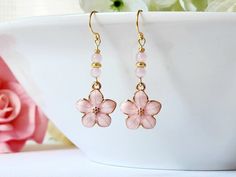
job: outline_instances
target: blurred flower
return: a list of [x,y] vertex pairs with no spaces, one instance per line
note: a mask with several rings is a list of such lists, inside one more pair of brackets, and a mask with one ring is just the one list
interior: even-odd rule
[[[96,10],[100,12],[123,11],[136,11],[139,9],[141,9],[145,11],[204,11],[208,5],[208,1],[213,1],[211,0],[99,0],[101,1],[93,0],[80,0],[80,4],[82,9],[86,12],[90,12],[94,10]],[[219,1],[221,0],[217,0],[215,1]],[[235,0],[230,0],[233,1]]]
[[156,11],[169,10],[171,9],[173,5],[174,5],[179,1],[177,0],[145,0],[145,1],[147,5],[149,10],[152,11]]
[[88,12],[88,13],[94,10],[101,12],[105,12],[120,11],[136,11],[139,9],[141,9],[145,11],[149,11],[148,10],[146,3],[142,0],[98,0],[80,0],[80,5],[84,12]]
[[47,125],[48,121],[46,117],[40,109],[26,93],[19,83],[18,83],[13,75],[0,56],[0,153],[16,152],[21,150],[25,144],[27,140],[33,140],[39,143],[42,143],[45,133],[47,129]]
[[206,11],[213,12],[236,12],[236,0],[209,0],[209,3],[207,9],[206,7]]
[[179,0],[179,2],[184,11],[204,11],[208,4],[208,0]]

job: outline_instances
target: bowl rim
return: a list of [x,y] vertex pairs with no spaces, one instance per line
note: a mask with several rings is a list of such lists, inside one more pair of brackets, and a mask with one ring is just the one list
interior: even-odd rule
[[[182,22],[193,22],[197,21],[210,22],[208,21],[224,22],[225,20],[230,21],[236,23],[236,12],[143,12],[141,16],[141,20],[145,23],[153,23],[158,22],[156,23],[175,22],[177,21]],[[81,13],[77,14],[54,15],[23,17],[10,21],[6,21],[0,22],[0,31],[15,28],[29,27],[36,26],[40,26],[63,25],[67,25],[76,24],[87,25],[88,23],[89,13]],[[121,12],[117,13],[113,12],[107,12],[103,13],[97,13],[95,17],[94,23],[98,23],[100,25],[118,24],[123,23],[134,23],[136,16],[136,12]]]

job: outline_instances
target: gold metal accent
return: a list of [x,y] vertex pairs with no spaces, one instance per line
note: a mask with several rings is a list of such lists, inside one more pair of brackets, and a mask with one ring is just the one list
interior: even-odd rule
[[101,83],[97,80],[93,83],[92,88],[94,90],[100,90],[101,88]]
[[145,68],[146,67],[146,63],[144,62],[137,62],[136,65],[138,68]]
[[93,11],[90,13],[89,20],[89,26],[90,30],[94,36],[94,40],[96,47],[96,51],[99,51],[100,53],[99,47],[101,43],[101,41],[100,34],[97,32],[96,32],[93,30],[91,22],[93,20],[91,20],[93,15],[96,13],[97,13],[97,11]]
[[91,65],[91,67],[96,68],[100,68],[102,66],[101,63],[97,62],[93,62]]
[[100,50],[97,48],[96,50],[95,48],[95,53],[98,54],[100,54]]
[[145,48],[139,48],[140,53],[141,52],[145,52]]
[[144,83],[143,82],[139,82],[136,87],[137,90],[140,91],[144,91],[146,87]]
[[144,12],[142,10],[138,10],[136,17],[136,27],[138,34],[138,42],[140,46],[140,50],[143,50],[143,48],[146,42],[146,40],[143,33],[140,31],[139,26],[139,17],[141,12]]

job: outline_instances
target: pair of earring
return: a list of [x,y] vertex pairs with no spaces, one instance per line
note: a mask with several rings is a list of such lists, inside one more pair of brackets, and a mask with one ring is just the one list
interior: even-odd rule
[[[156,124],[156,119],[154,116],[158,114],[161,109],[161,103],[157,101],[153,100],[149,100],[147,95],[145,92],[146,85],[143,82],[143,78],[145,74],[146,60],[146,56],[144,47],[146,40],[143,33],[139,29],[139,23],[138,23],[140,12],[141,14],[142,10],[138,10],[136,18],[136,26],[138,34],[138,38],[139,50],[136,57],[136,75],[139,80],[136,87],[136,91],[134,94],[133,100],[127,100],[121,104],[121,111],[127,115],[126,122],[127,128],[132,129],[136,129],[141,126],[144,128],[149,129],[154,128]],[[101,73],[101,63],[102,57],[100,53],[99,47],[101,43],[101,39],[99,34],[92,29],[91,22],[92,15],[96,13],[96,11],[92,11],[89,17],[89,27],[95,38],[95,43],[96,47],[95,52],[92,57],[91,71],[91,75],[96,79],[92,86],[92,90],[89,95],[88,99],[81,99],[76,103],[77,108],[80,112],[84,114],[82,118],[82,124],[86,127],[92,127],[96,124],[101,127],[108,127],[111,123],[111,118],[109,115],[115,110],[117,103],[111,99],[104,99],[103,95],[101,91],[101,84],[98,79]]]

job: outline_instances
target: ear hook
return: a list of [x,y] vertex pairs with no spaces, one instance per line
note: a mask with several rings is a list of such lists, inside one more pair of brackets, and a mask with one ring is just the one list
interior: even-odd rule
[[146,42],[146,39],[144,38],[144,34],[140,31],[139,26],[139,17],[141,12],[143,12],[143,10],[138,10],[136,17],[136,27],[138,34],[138,42],[140,46],[140,49],[143,50],[143,48]]
[[139,16],[142,11],[143,13],[143,10],[138,10],[137,14],[136,15],[136,28],[139,34],[140,33],[142,32],[139,30]]
[[97,32],[96,32],[93,30],[91,20],[92,22],[92,16],[96,13],[98,12],[94,10],[94,11],[91,12],[89,18],[89,26],[90,30],[93,34],[95,39],[96,51],[97,52],[99,52],[99,49],[98,48],[101,42],[100,34]]

